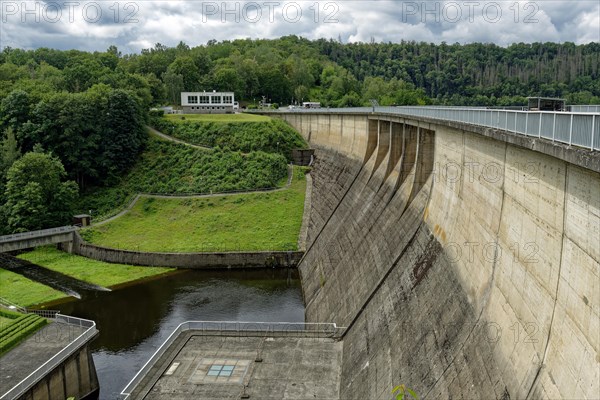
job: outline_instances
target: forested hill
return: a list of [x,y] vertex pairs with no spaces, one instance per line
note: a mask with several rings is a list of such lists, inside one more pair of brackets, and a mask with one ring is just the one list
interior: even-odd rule
[[[137,181],[160,177],[154,171],[172,165],[168,176],[160,175],[168,182],[180,182],[182,169],[194,172],[193,178],[204,183],[197,190],[218,190],[205,182],[225,182],[229,188],[255,188],[259,181],[273,185],[285,170],[285,156],[263,153],[246,157],[247,165],[263,175],[253,175],[242,168],[237,181],[229,182],[219,173],[226,171],[232,177],[231,166],[240,167],[240,156],[231,151],[216,151],[210,156],[174,151],[169,145],[148,147],[147,123],[151,106],[179,103],[181,91],[234,91],[242,106],[254,107],[262,99],[282,105],[303,101],[319,101],[330,107],[369,105],[374,98],[382,105],[444,104],[453,105],[522,105],[527,96],[565,97],[570,104],[600,104],[600,44],[575,45],[571,43],[517,44],[504,48],[489,44],[450,45],[407,42],[398,43],[344,44],[330,40],[311,41],[293,36],[272,40],[209,41],[206,45],[191,48],[183,42],[173,48],[158,44],[137,54],[122,54],[114,45],[102,52],[62,51],[45,48],[30,50],[6,48],[0,52],[0,233],[43,228],[69,222],[80,192],[88,198],[108,199],[105,204],[117,204],[122,197],[118,188],[131,187],[132,183],[124,182],[138,171],[145,171]],[[203,168],[209,165],[218,167],[209,180]],[[270,176],[267,167],[274,159],[279,165]],[[103,208],[86,201],[84,210]],[[145,168],[144,160],[157,161],[153,168]],[[108,195],[95,197],[94,187]]]
[[29,51],[6,48],[0,54],[0,100],[16,89],[22,89],[35,98],[57,91],[83,92],[97,84],[133,91],[143,105],[177,103],[180,91],[213,90],[234,90],[238,99],[254,104],[264,96],[272,102],[287,104],[293,101],[320,101],[327,106],[356,106],[368,104],[370,99],[376,99],[382,104],[512,105],[523,104],[527,96],[565,97],[572,104],[600,103],[600,44],[547,43],[515,44],[505,48],[490,44],[447,45],[411,42],[343,44],[332,40],[311,41],[293,36],[272,40],[239,40],[220,42],[210,41],[205,45],[191,48],[183,42],[173,48],[158,44],[137,54],[121,54],[115,46],[104,52],[59,51],[45,48]]
[[576,45],[572,43],[557,44],[553,43],[514,44],[506,48],[490,44],[447,45],[443,43],[439,45],[410,42],[379,44],[360,44],[343,45],[336,42],[320,40],[318,44],[320,53],[348,70],[361,82],[369,76],[382,77],[387,80],[395,78],[411,83],[425,90],[426,95],[441,103],[457,105],[511,105],[519,95],[525,97],[535,95],[555,97],[567,97],[570,103],[598,103],[600,94],[600,44]]

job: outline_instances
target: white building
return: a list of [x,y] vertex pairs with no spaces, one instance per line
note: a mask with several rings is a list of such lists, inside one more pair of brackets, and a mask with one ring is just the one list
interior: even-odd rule
[[181,92],[181,103],[184,114],[217,114],[234,113],[234,105],[235,101],[233,92]]

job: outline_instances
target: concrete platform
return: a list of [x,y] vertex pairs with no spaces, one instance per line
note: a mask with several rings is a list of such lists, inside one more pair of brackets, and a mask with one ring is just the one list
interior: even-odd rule
[[40,329],[34,334],[9,351],[0,358],[0,396],[3,395],[52,357],[63,349],[84,332],[87,328],[64,323],[59,321],[54,321]]
[[193,398],[212,399],[240,399],[245,392],[252,399],[339,399],[340,374],[342,358],[342,342],[331,338],[257,335],[253,337],[197,335],[192,331],[182,335],[181,341],[171,347],[180,348],[178,352],[168,352],[157,362],[156,367],[149,375],[154,377],[149,381],[145,380],[132,394],[131,398],[154,400],[181,400]]

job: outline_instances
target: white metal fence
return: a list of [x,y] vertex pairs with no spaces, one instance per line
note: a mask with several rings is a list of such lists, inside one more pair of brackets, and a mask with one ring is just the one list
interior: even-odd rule
[[44,318],[56,318],[60,311],[54,310],[44,310],[28,309],[16,304],[11,302],[4,298],[0,297],[0,307],[4,307],[4,308],[25,314],[35,314]]
[[378,107],[377,112],[389,113],[430,118],[467,123],[499,129],[531,137],[543,138],[567,144],[593,149],[600,150],[600,114],[595,113],[528,111],[473,109],[466,108],[460,109],[452,108],[406,107]]
[[59,227],[46,229],[13,234],[0,236],[0,243],[5,243],[22,240],[34,238],[50,236],[72,232],[78,229],[72,226],[65,226]]
[[570,105],[572,106],[567,106],[570,107],[570,112],[583,112],[600,113],[600,105]]
[[65,323],[71,325],[79,326],[87,329],[81,334],[47,361],[3,395],[0,398],[0,400],[10,400],[17,399],[28,391],[38,382],[49,373],[63,362],[70,356],[93,338],[97,333],[95,321],[93,321],[59,314],[55,314],[55,323]]
[[[472,124],[503,130],[530,137],[544,138],[549,140],[576,146],[584,147],[593,150],[600,150],[600,106],[576,106],[585,107],[587,111],[574,112],[527,111],[477,108],[426,106],[413,106],[391,107],[377,106],[375,107],[337,108],[328,108],[305,110],[299,109],[291,112],[328,113],[378,113],[402,116],[421,117]],[[592,111],[599,108],[598,112]]]

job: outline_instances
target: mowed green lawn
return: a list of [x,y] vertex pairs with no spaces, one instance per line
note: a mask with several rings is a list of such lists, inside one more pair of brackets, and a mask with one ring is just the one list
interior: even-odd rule
[[0,268],[0,296],[18,305],[25,307],[58,299],[67,296],[65,294],[42,284],[35,282],[13,272]]
[[175,270],[171,268],[149,267],[142,267],[118,264],[112,264],[83,257],[63,252],[51,246],[37,248],[31,252],[23,253],[17,257],[44,267],[84,281],[106,287],[110,287],[123,283],[138,280],[152,276],[166,273]]
[[113,248],[153,252],[251,251],[264,250],[296,250],[298,237],[302,221],[306,182],[303,170],[296,167],[292,184],[289,189],[276,192],[245,194],[191,199],[171,199],[141,198],[129,213],[105,225],[87,229],[83,231],[84,238],[94,244]]
[[[266,116],[242,113],[243,114],[169,114],[165,115],[166,119],[173,122],[187,122],[191,121],[206,122],[221,122],[225,123],[238,122],[266,122],[270,120],[270,118]],[[183,116],[186,119],[182,119]]]

